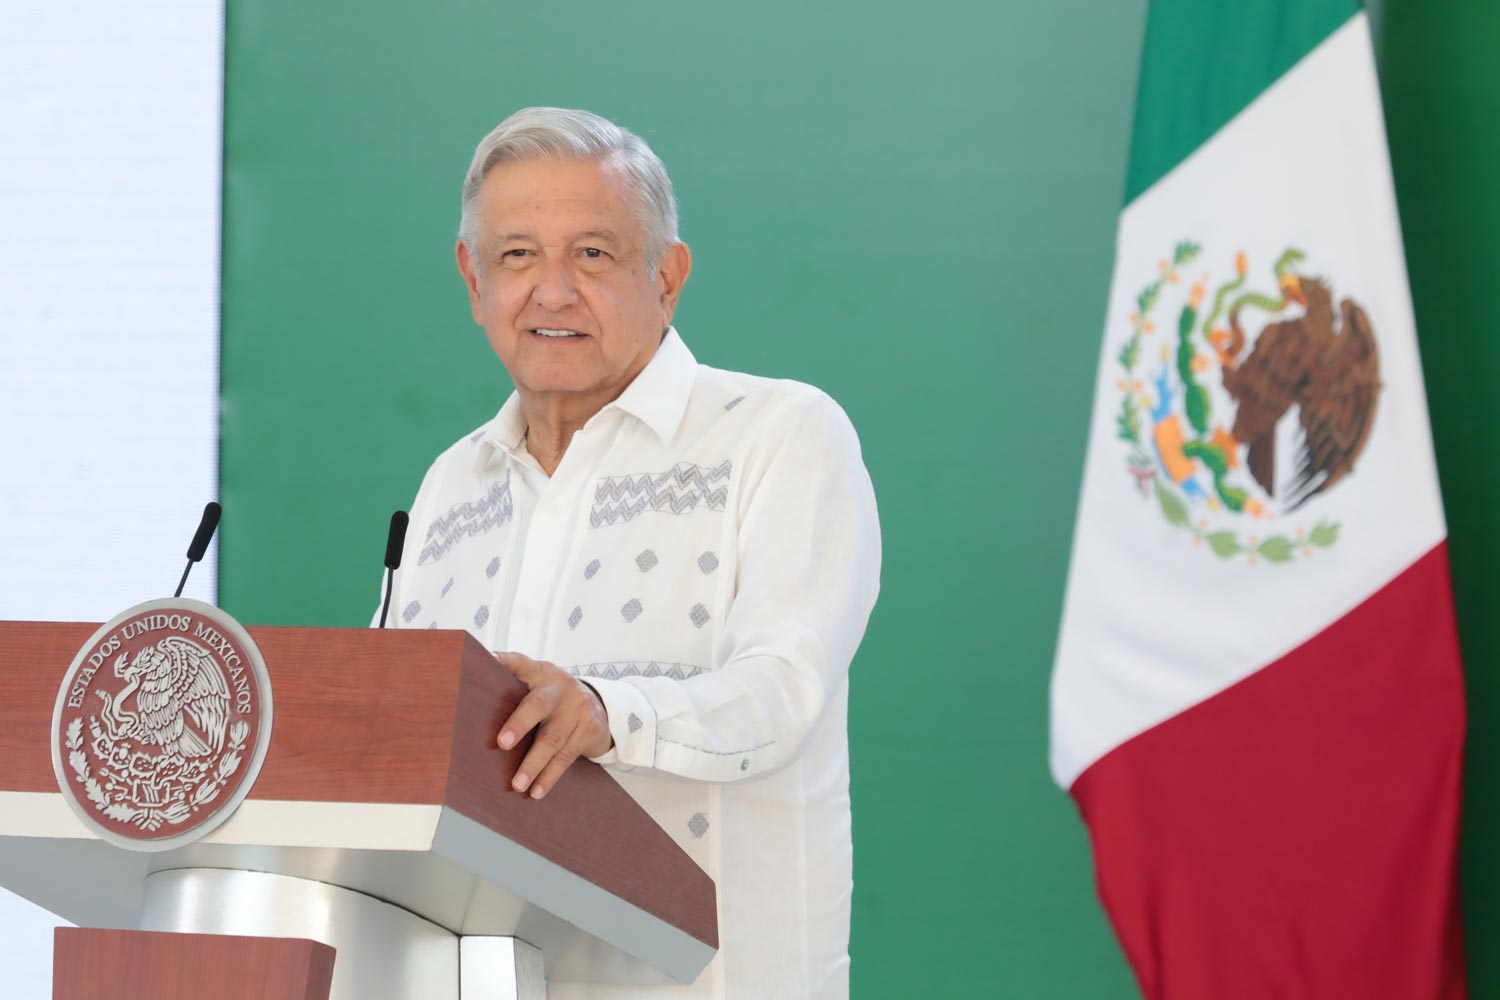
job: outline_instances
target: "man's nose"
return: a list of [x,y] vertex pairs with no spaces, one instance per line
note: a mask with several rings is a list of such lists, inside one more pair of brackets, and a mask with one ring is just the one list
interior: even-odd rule
[[567,260],[544,261],[537,271],[537,282],[534,288],[532,297],[537,304],[550,311],[555,312],[575,303],[577,299],[577,290],[572,269]]

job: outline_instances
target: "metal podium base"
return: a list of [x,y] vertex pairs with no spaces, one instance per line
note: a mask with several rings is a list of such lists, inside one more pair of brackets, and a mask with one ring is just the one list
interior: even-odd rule
[[404,909],[362,893],[313,880],[248,871],[200,868],[160,871],[145,878],[140,930],[314,939],[337,949],[329,1000],[545,1000],[546,990],[540,951],[514,938],[461,937]]

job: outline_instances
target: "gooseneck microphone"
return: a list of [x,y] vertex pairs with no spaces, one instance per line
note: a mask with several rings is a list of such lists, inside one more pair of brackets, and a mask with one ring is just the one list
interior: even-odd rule
[[386,590],[382,608],[379,628],[385,628],[394,583],[394,571],[400,567],[403,544],[409,521],[408,513],[398,509],[391,516],[384,564],[387,570]]
[[211,501],[205,505],[200,523],[187,551],[187,563],[173,597],[180,597],[193,565],[202,559],[220,520],[222,509],[219,503]]

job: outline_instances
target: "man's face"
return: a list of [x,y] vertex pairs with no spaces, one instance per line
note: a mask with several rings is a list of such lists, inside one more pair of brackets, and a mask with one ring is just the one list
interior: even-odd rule
[[476,261],[460,241],[456,253],[469,293],[473,314],[525,399],[558,402],[572,412],[593,413],[617,397],[654,355],[691,264],[686,247],[678,243],[664,253],[654,275],[648,266],[644,234],[628,189],[602,166],[591,161],[541,160],[500,164],[489,172],[479,191]]

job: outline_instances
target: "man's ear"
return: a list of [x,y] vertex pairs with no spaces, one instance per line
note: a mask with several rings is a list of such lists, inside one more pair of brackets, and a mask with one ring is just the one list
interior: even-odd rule
[[455,252],[458,269],[465,284],[471,305],[471,312],[475,322],[482,324],[480,305],[480,295],[477,283],[477,262],[472,256],[466,243],[461,239],[456,242]]
[[691,272],[692,262],[690,250],[685,243],[678,242],[668,246],[662,254],[657,266],[657,281],[660,292],[660,299],[663,327],[670,325],[682,288]]

